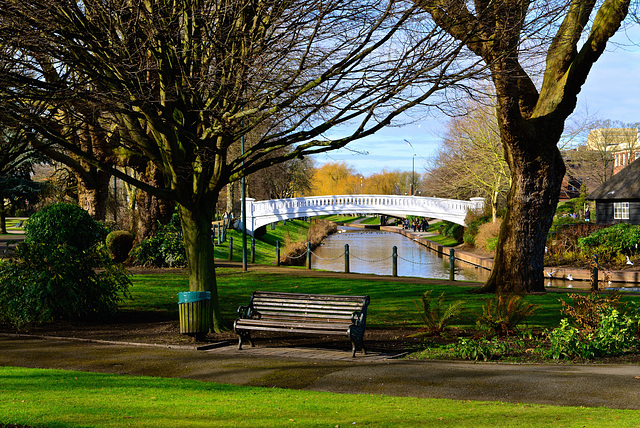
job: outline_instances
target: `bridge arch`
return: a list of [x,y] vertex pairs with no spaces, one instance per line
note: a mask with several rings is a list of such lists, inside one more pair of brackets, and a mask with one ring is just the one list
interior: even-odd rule
[[246,199],[247,232],[252,235],[258,228],[277,221],[305,217],[325,215],[366,213],[402,217],[409,215],[436,218],[464,225],[464,220],[469,210],[475,211],[484,209],[484,198],[473,198],[469,201],[427,197],[384,195],[335,195],[333,196],[318,196],[257,201],[251,198]]

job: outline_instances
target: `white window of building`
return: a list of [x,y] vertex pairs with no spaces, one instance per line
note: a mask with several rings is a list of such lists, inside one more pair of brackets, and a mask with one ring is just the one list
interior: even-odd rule
[[618,219],[622,220],[625,219],[629,219],[629,202],[622,202],[618,203],[614,203],[614,219]]

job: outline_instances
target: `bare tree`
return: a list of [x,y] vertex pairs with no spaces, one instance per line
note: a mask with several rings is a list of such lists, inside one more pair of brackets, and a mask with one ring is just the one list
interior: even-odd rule
[[447,131],[442,144],[431,161],[427,171],[430,190],[437,192],[439,196],[466,199],[477,196],[485,197],[491,203],[492,215],[495,222],[500,199],[504,200],[511,183],[511,176],[501,144],[494,99],[490,96],[481,101],[470,99],[458,108],[458,116],[450,120]]
[[[593,65],[604,51],[608,41],[616,32],[627,16],[630,0],[587,0],[530,1],[510,0],[482,1],[414,0],[429,12],[437,24],[463,43],[489,66],[497,100],[497,114],[501,140],[512,177],[512,184],[507,197],[507,212],[502,225],[491,275],[481,290],[488,292],[544,292],[543,276],[545,243],[559,197],[565,166],[557,145],[562,135],[565,121],[576,107],[578,95]],[[540,87],[535,85],[538,75],[542,77]]]
[[[302,0],[298,2],[242,0],[164,0],[154,1],[122,0],[0,0],[0,43],[12,47],[18,52],[0,59],[14,68],[0,75],[0,110],[29,125],[68,151],[159,198],[178,202],[188,260],[190,290],[211,290],[215,330],[221,328],[210,230],[218,193],[225,185],[266,167],[298,157],[332,150],[377,132],[409,108],[423,104],[440,89],[457,84],[478,67],[472,62],[453,62],[462,45],[436,28],[417,6],[405,2],[370,0]],[[58,131],[61,112],[69,111],[69,102],[80,99],[105,112],[103,129],[117,130],[120,150],[146,157],[160,169],[164,178],[163,185],[145,183],[86,152]],[[278,129],[267,128],[258,142],[243,153],[235,149],[241,137],[264,125],[278,122]],[[60,79],[49,79],[41,64],[53,64]],[[34,103],[46,103],[46,114],[33,115]],[[324,134],[337,127],[343,136],[329,140]],[[275,157],[270,155],[285,147],[292,148]]]

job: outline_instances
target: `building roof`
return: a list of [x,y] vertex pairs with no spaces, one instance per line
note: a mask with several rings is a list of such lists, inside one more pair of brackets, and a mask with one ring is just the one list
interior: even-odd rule
[[634,161],[618,173],[614,175],[608,180],[588,195],[588,199],[593,200],[612,199],[619,200],[623,200],[640,199],[640,159]]

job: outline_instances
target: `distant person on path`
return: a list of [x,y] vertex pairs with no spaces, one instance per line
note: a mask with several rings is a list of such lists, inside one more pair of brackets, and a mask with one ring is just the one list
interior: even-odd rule
[[588,207],[585,213],[585,220],[586,222],[590,222],[590,217],[591,213],[589,208]]

